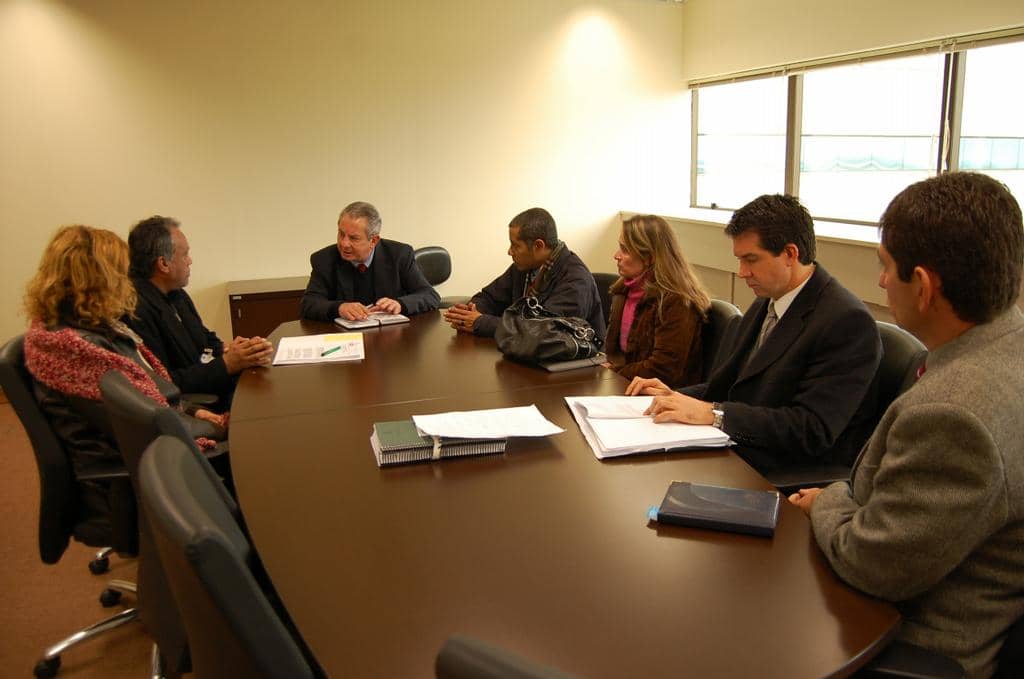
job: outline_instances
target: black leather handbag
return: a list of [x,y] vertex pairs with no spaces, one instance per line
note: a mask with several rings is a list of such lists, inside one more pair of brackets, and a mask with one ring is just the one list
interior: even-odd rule
[[545,309],[535,297],[523,297],[505,310],[495,334],[498,348],[507,358],[534,363],[580,359],[592,357],[600,352],[602,341],[586,320],[578,317],[563,317]]

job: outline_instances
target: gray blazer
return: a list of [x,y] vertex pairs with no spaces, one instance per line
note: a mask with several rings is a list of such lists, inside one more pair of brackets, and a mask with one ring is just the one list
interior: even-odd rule
[[971,676],[989,676],[1008,627],[1024,613],[1024,429],[1021,424],[1024,404],[1024,314],[1015,307],[989,324],[977,326],[931,353],[922,379],[889,406],[854,467],[851,486],[841,482],[825,488],[812,506],[811,519],[815,537],[838,575],[861,591],[895,602],[904,620],[898,637],[956,658]]

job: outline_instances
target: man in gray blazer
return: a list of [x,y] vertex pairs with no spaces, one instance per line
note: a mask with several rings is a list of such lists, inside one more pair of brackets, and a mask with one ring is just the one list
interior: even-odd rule
[[880,279],[896,321],[920,339],[930,351],[921,379],[888,408],[855,464],[851,483],[835,483],[824,489],[803,489],[789,499],[810,515],[815,538],[838,575],[861,591],[896,603],[904,619],[898,637],[957,659],[971,676],[991,676],[1008,627],[1024,614],[1024,431],[1021,408],[1024,401],[1024,316],[1015,304],[1020,289],[1024,250],[1021,209],[1003,184],[982,174],[949,173],[912,185],[894,198],[881,218]]

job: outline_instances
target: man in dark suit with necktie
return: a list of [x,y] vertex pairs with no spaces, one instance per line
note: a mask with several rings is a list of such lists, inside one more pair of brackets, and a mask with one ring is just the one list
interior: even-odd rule
[[301,301],[301,317],[313,320],[331,321],[338,317],[350,320],[365,319],[369,313],[380,312],[411,315],[438,308],[440,298],[415,263],[412,249],[408,244],[380,238],[381,219],[377,209],[369,203],[355,201],[342,211],[338,221],[337,242],[313,253],[310,258],[312,271],[308,285]]
[[635,378],[626,393],[655,395],[650,411],[658,422],[674,421],[715,426],[725,431],[736,444],[735,451],[761,472],[816,463],[850,465],[873,428],[876,405],[875,375],[881,356],[881,344],[876,325],[866,306],[817,263],[813,223],[807,210],[793,196],[763,195],[735,212],[726,229],[739,263],[738,274],[758,297],[741,319],[728,327],[708,382],[674,392],[656,379]]

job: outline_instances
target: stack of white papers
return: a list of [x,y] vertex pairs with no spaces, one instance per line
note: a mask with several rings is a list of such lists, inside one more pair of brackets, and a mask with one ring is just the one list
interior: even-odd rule
[[546,419],[533,404],[529,406],[471,411],[458,411],[428,415],[414,415],[412,419],[421,434],[430,436],[479,439],[507,438],[512,436],[525,437],[540,437],[564,432],[564,430]]
[[642,414],[650,405],[653,396],[607,396],[603,397],[566,397],[566,401],[584,436],[598,459],[639,453],[680,449],[700,449],[724,447],[730,444],[729,436],[720,430],[708,425],[691,425],[676,423],[655,423],[651,416]]
[[331,334],[290,337],[281,338],[272,365],[306,364],[355,361],[364,359],[364,349],[362,333],[335,333]]

